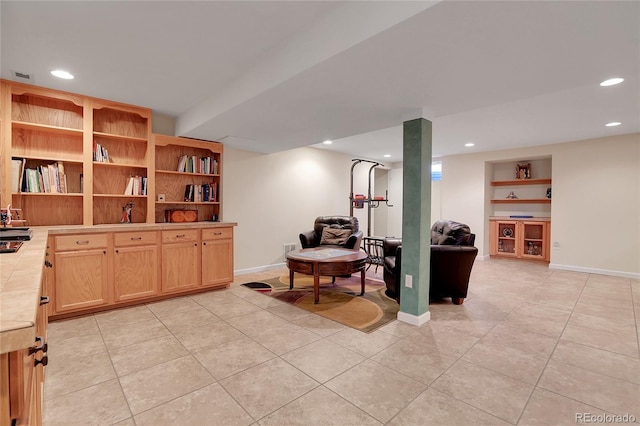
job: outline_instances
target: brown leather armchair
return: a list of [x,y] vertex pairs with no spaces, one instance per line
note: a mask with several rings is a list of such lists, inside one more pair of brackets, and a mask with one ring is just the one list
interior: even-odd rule
[[[429,295],[430,301],[450,296],[454,304],[462,304],[467,295],[469,279],[473,264],[478,252],[477,248],[473,246],[475,235],[471,233],[467,225],[452,221],[438,221],[432,225],[431,236],[430,290]],[[383,278],[387,288],[386,295],[400,302],[400,271],[402,251],[402,239],[392,238],[386,238],[383,243],[384,267]]]
[[302,248],[309,248],[322,246],[325,247],[338,247],[359,250],[363,234],[359,229],[359,223],[357,217],[347,216],[321,216],[316,218],[313,231],[303,232],[299,236]]

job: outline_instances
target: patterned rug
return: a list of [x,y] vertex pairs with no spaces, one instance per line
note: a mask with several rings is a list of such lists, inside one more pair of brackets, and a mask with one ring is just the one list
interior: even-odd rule
[[[384,282],[368,278],[365,282],[365,294],[360,297],[360,274],[355,274],[348,278],[336,277],[335,283],[331,284],[331,277],[320,277],[320,295],[318,304],[314,304],[313,285],[313,276],[296,273],[294,277],[294,288],[289,291],[289,275],[284,275],[259,282],[267,284],[272,288],[253,288],[261,293],[298,307],[366,333],[369,333],[395,319],[399,310],[399,305],[384,294],[386,288]],[[265,287],[254,285],[252,287]]]

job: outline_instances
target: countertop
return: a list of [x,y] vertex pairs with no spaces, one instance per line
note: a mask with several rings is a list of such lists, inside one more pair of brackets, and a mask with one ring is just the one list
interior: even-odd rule
[[36,318],[42,290],[41,285],[48,235],[76,234],[102,232],[119,232],[148,230],[195,229],[237,226],[236,222],[194,222],[190,223],[126,224],[116,224],[88,226],[77,225],[71,226],[29,227],[33,232],[31,241],[25,241],[17,253],[0,253],[0,353],[5,353],[34,346]]

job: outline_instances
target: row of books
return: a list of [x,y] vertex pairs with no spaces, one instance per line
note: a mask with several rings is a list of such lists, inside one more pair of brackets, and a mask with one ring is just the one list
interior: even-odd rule
[[25,168],[26,159],[12,159],[13,187],[13,192],[46,193],[67,193],[67,184],[66,175],[64,171],[64,164],[60,162],[39,166],[35,168]]
[[100,162],[108,163],[109,161],[109,157],[108,150],[100,144],[95,141],[94,140],[93,147],[93,161]]
[[184,201],[189,202],[214,202],[218,201],[218,188],[217,183],[201,184],[190,184],[186,185],[185,190],[184,197]]
[[194,173],[211,174],[218,174],[218,162],[215,158],[209,157],[201,157],[184,155],[179,158],[177,169],[178,172]]
[[130,176],[127,180],[126,189],[125,187],[124,195],[147,195],[147,186],[148,178],[141,176]]

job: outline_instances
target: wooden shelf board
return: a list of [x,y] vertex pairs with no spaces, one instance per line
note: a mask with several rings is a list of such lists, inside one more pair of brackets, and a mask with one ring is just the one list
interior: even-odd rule
[[213,174],[195,173],[182,172],[166,170],[156,170],[157,175],[158,174],[168,174],[175,175],[194,176],[213,177],[217,177],[221,175],[217,174]]
[[148,138],[144,138],[132,136],[119,135],[101,132],[94,131],[93,134],[94,136],[112,139],[121,140],[133,141],[138,142],[142,142],[146,143]]
[[548,184],[552,182],[551,178],[542,178],[538,179],[522,179],[503,181],[492,181],[490,186],[501,186],[524,185]]
[[491,200],[491,204],[528,204],[526,203],[533,204],[551,204],[551,199],[544,198],[542,199],[495,199]]
[[147,169],[147,165],[135,164],[113,163],[100,162],[94,161],[93,164],[95,165],[107,167],[117,167],[130,168],[134,168]]
[[84,195],[81,193],[57,193],[35,192],[21,192],[19,193],[13,193],[13,195],[39,196],[56,196],[75,197],[81,197]]
[[109,198],[146,198],[149,196],[145,195],[134,195],[114,194],[93,194],[94,197]]
[[188,205],[216,205],[220,203],[219,201],[212,202],[210,201],[197,202],[177,201],[156,201],[156,204],[163,204],[165,205],[170,204],[177,205],[175,204]]
[[50,161],[53,162],[74,163],[79,164],[83,164],[83,160],[65,158],[55,157],[30,156],[28,155],[18,155],[14,153],[16,155],[12,155],[12,158],[23,158],[29,160],[40,160],[44,162]]
[[18,128],[22,129],[42,131],[53,133],[82,137],[83,131],[82,129],[69,128],[29,122],[13,121],[12,124],[14,128]]

